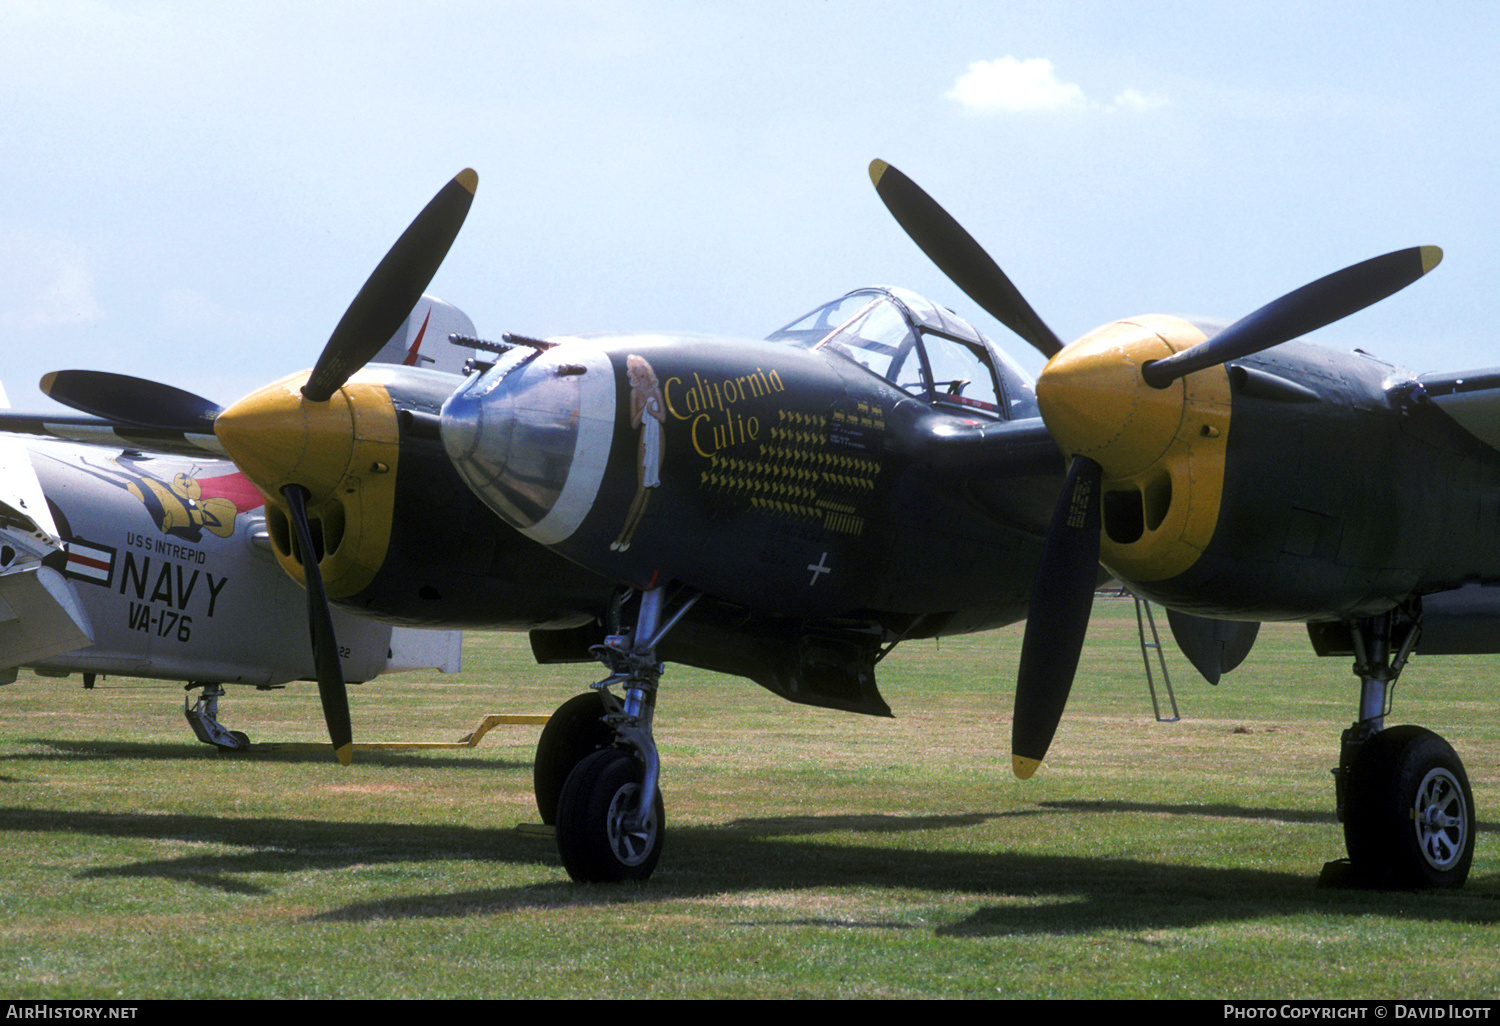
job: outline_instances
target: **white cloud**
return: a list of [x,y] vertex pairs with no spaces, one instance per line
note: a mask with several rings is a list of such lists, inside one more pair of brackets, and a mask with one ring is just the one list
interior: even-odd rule
[[1044,58],[1021,60],[1006,55],[998,60],[972,62],[967,72],[958,78],[953,87],[945,96],[975,113],[1046,111],[1084,107],[1086,103],[1084,92],[1078,84],[1063,82],[1057,78],[1051,61]]
[[1081,86],[1060,79],[1051,61],[1044,58],[1017,59],[1008,55],[997,60],[974,62],[944,95],[972,113],[981,114],[1074,110],[1086,108],[1143,111],[1163,106],[1170,102],[1164,97],[1131,88],[1124,89],[1107,105],[1089,100]]
[[1167,106],[1171,102],[1165,97],[1158,94],[1147,94],[1133,88],[1128,88],[1117,94],[1109,108],[1142,111]]

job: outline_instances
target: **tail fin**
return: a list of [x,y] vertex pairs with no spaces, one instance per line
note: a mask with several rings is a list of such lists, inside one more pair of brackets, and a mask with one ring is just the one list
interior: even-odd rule
[[466,360],[473,355],[471,351],[450,344],[448,340],[450,333],[471,337],[477,334],[471,319],[454,306],[432,296],[424,294],[401,327],[392,338],[377,354],[372,362],[403,365],[460,374]]

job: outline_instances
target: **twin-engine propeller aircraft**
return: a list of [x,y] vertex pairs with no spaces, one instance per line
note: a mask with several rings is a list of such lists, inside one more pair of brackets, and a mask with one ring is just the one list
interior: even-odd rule
[[[13,415],[0,395],[0,460],[0,682],[14,681],[22,665],[45,677],[83,674],[87,687],[101,674],[186,681],[199,697],[183,706],[194,732],[204,742],[232,750],[248,745],[246,734],[226,729],[216,717],[226,683],[270,688],[315,676],[301,591],[276,564],[267,528],[264,497],[228,460],[205,422],[192,432],[86,417]],[[461,632],[395,627],[341,611],[337,615],[344,674],[360,682],[388,672],[429,667],[456,673],[461,660]],[[437,367],[456,385],[461,355],[445,341],[448,333],[474,330],[467,316],[444,303],[425,297],[377,361]],[[61,372],[43,379],[44,392],[56,388],[86,407],[90,388],[129,392],[135,379],[108,374]],[[427,327],[441,333],[444,343],[421,352]]]
[[[160,428],[203,421],[266,498],[273,545],[285,568],[307,586],[325,712],[336,747],[350,742],[348,708],[327,613],[330,603],[381,618],[467,626],[528,627],[539,660],[604,662],[608,676],[558,709],[537,747],[536,797],[570,874],[580,880],[645,879],[657,864],[665,827],[652,722],[665,660],[744,675],[791,700],[886,716],[874,666],[900,640],[974,631],[1017,621],[1033,608],[1014,725],[1019,768],[1034,768],[1056,728],[1099,569],[1100,516],[1115,530],[1132,516],[1129,494],[1101,501],[1102,472],[1069,474],[1025,373],[959,317],[899,289],[865,289],[828,303],[760,342],[679,335],[505,337],[456,390],[364,364],[430,281],[464,219],[478,179],[466,170],[438,194],[387,255],[341,321],[312,371],[279,381],[223,410],[150,383],[97,400],[90,412],[126,422],[148,403]],[[1414,279],[1404,256],[1333,277],[1358,287],[1331,300],[1321,282],[1278,301],[1270,328],[1264,311],[1222,333],[1242,347],[1219,357],[1244,367],[1242,393],[1270,407],[1355,407],[1352,385],[1297,382],[1247,355],[1355,311]],[[900,173],[876,162],[876,188],[903,224],[982,306],[1050,355],[1063,348],[971,239]],[[1203,490],[1198,438],[1227,443],[1227,417],[1169,432],[1162,456],[1184,460],[1180,478],[1142,478],[1135,516],[1142,535],[1176,524],[1201,550],[1214,531],[1179,508]],[[1265,609],[1147,589],[1177,608],[1173,633],[1211,678],[1243,658]],[[1459,845],[1472,845],[1472,802],[1453,831]],[[1196,330],[1183,321],[1150,320],[1175,340]],[[1399,804],[1411,795],[1380,785]]]

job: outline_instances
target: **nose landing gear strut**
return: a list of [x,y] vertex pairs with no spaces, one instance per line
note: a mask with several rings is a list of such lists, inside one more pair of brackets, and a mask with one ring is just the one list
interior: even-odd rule
[[[656,647],[702,594],[694,591],[683,595],[669,614],[665,586],[642,593],[636,625],[627,633],[612,634],[592,650],[611,673],[592,687],[606,696],[596,717],[583,695],[564,706],[585,709],[566,730],[572,737],[564,738],[555,733],[549,742],[555,749],[580,755],[580,759],[565,776],[556,805],[556,839],[563,863],[572,879],[587,882],[613,882],[648,879],[659,859],[664,833],[664,810],[659,784],[660,758],[651,732],[658,687],[664,668],[657,660]],[[616,683],[623,688],[623,700],[607,690]],[[608,730],[608,746],[589,751],[605,738],[603,730]],[[540,765],[538,799],[542,802]]]

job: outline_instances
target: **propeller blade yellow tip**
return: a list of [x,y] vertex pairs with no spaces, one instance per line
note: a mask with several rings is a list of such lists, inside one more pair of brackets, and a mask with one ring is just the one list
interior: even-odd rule
[[873,184],[878,186],[882,176],[889,167],[888,163],[879,159],[874,159],[869,166],[869,173]]
[[334,751],[339,762],[342,766],[347,766],[351,764],[353,748],[351,743],[339,747]]
[[454,181],[456,181],[472,195],[476,192],[478,179],[477,173],[472,168],[466,168],[455,177]]
[[1422,267],[1424,276],[1439,264],[1443,256],[1441,248],[1436,246],[1421,246],[1421,255]]
[[1016,777],[1023,780],[1030,779],[1041,765],[1041,760],[1033,759],[1024,756],[1013,754],[1013,772]]

